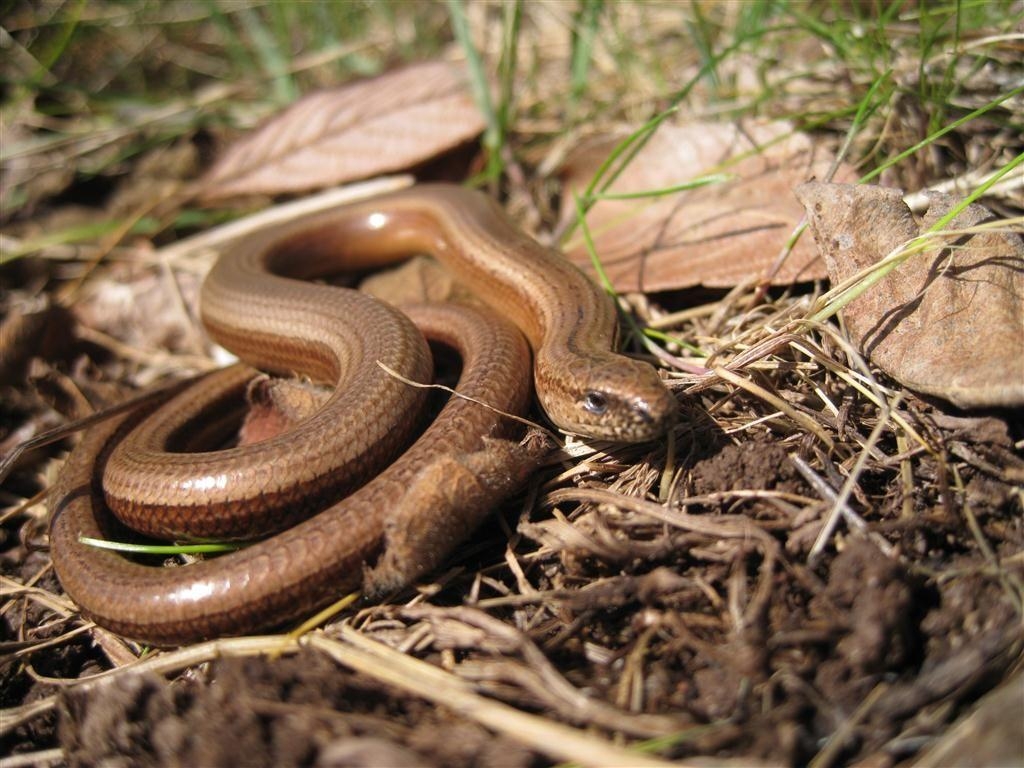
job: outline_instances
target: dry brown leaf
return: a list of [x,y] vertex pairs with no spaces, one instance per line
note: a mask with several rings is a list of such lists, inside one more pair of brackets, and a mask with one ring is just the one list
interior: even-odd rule
[[202,180],[202,199],[211,200],[251,194],[272,194],[304,191],[409,168],[469,140],[484,129],[484,121],[469,92],[462,67],[452,62],[436,61],[417,64],[377,77],[305,96],[251,134],[232,145]]
[[[694,286],[729,287],[750,278],[767,276],[804,213],[792,192],[794,186],[811,178],[825,176],[834,157],[802,134],[794,133],[786,123],[770,123],[748,126],[697,123],[681,126],[663,125],[610,188],[611,193],[629,193],[668,187],[715,171],[735,175],[734,180],[656,199],[599,201],[586,217],[601,261],[617,291],[662,291]],[[811,243],[802,238],[779,271],[770,276],[772,285],[824,278],[825,271]],[[585,189],[613,146],[622,138],[617,136],[576,153],[567,164],[566,185],[577,192]],[[565,247],[571,259],[590,271],[589,257],[579,234]],[[853,178],[852,171],[842,166],[836,176],[844,180]],[[572,196],[567,194],[565,216],[574,216]]]
[[[1024,405],[1024,240],[1016,233],[983,232],[960,237],[952,247],[935,248],[915,255],[846,306],[841,313],[852,337],[869,359],[908,388],[947,399],[961,408]],[[815,183],[801,185],[796,192],[807,210],[811,228],[834,285],[858,273],[930,227],[957,204],[956,198],[931,193],[929,209],[918,222],[896,190],[878,187]],[[984,206],[971,205],[947,227],[961,231],[995,218]]]
[[192,319],[184,307],[196,306],[200,281],[198,276],[184,272],[177,272],[172,276],[147,265],[119,264],[113,269],[86,283],[77,295],[71,311],[80,324],[115,339],[136,350],[186,352],[194,352],[195,332]]
[[416,257],[393,268],[370,274],[360,282],[359,289],[379,299],[395,306],[411,305],[421,303],[437,303],[461,299],[465,300],[470,294],[456,282],[448,271],[431,257]]

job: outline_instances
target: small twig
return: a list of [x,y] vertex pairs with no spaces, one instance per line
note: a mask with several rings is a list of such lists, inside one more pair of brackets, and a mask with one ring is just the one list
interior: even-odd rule
[[971,506],[968,495],[965,491],[959,472],[954,465],[952,471],[956,485],[963,499],[961,508],[969,529],[985,561],[994,569],[1003,588],[1019,616],[1024,617],[1024,582],[1015,574],[1001,567],[998,555],[992,548],[985,536]]
[[[874,541],[887,556],[892,556],[894,551],[891,545],[880,536],[871,536],[866,522],[852,510],[846,500],[842,498],[828,482],[814,471],[800,456],[791,456],[790,459],[800,474],[826,501],[831,502],[833,506],[826,523],[813,546],[818,547],[820,541],[828,541],[840,515],[853,528],[868,536]],[[811,564],[820,556],[820,551],[815,551],[812,547],[812,552],[807,561]]]
[[720,367],[716,367],[713,372],[722,379],[769,403],[784,413],[792,420],[813,434],[827,446],[830,450],[834,448],[834,442],[828,434],[816,421],[806,414],[798,410],[784,400],[751,381],[727,369]]
[[25,658],[45,649],[60,645],[74,637],[89,631],[93,628],[93,624],[87,623],[56,636],[43,640],[28,643],[22,647],[0,656],[0,664],[6,664],[12,660]]
[[[690,514],[643,499],[624,495],[611,491],[597,489],[567,488],[550,492],[541,498],[537,504],[544,507],[552,507],[565,502],[579,502],[609,505],[652,517],[659,521],[681,529],[714,537],[728,538],[755,539],[770,548],[778,548],[778,543],[770,534],[743,516],[720,516],[713,518]],[[691,505],[722,500],[731,496],[746,498],[761,498],[765,493],[754,491],[747,492],[733,491],[724,493],[686,499],[682,504]],[[806,501],[811,501],[795,495],[790,498]],[[776,492],[775,496],[787,496]]]
[[46,765],[64,763],[66,759],[65,751],[61,748],[54,748],[34,752],[22,753],[5,757],[0,760],[0,768],[35,768]]
[[476,692],[471,684],[435,666],[403,654],[348,627],[342,626],[340,642],[318,633],[309,637],[305,644],[323,652],[345,666],[452,710],[486,727],[539,751],[552,759],[577,762],[592,766],[614,766],[661,767],[686,763],[671,763],[623,748],[599,737],[522,711],[485,697]]
[[[849,509],[847,502],[872,450],[889,421],[891,411],[897,408],[903,393],[898,393],[891,405],[883,401],[884,405],[883,413],[867,439],[863,448],[841,491],[833,497],[833,507],[808,556],[808,563],[813,565],[821,555],[837,524],[840,513],[849,521],[856,520],[856,527],[866,526],[861,519]],[[797,458],[793,463],[801,470],[801,463],[809,471],[809,467]],[[892,549],[887,542],[881,548],[888,554],[892,554]],[[825,493],[831,495],[830,490]]]
[[478,405],[502,416],[542,432],[550,437],[556,443],[561,443],[561,438],[553,432],[542,425],[531,420],[503,410],[476,398],[463,394],[452,388],[442,384],[417,382],[402,375],[378,359],[376,364],[389,375],[406,385],[421,389],[435,389],[446,392],[450,395]]

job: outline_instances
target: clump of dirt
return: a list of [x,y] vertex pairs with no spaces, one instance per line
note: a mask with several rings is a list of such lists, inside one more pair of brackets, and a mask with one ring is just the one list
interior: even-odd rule
[[825,589],[813,597],[809,605],[808,624],[824,627],[831,637],[832,656],[822,660],[814,679],[819,691],[834,705],[851,711],[885,675],[913,668],[921,661],[923,639],[920,624],[925,608],[933,599],[899,562],[888,559],[870,541],[854,540],[831,564]]
[[746,489],[769,490],[792,493],[805,493],[808,489],[791,462],[788,449],[779,443],[760,440],[755,440],[748,443],[726,445],[714,455],[696,462],[689,472],[692,483],[692,496]]
[[84,692],[65,692],[60,701],[60,742],[73,765],[146,766],[176,765],[278,767],[282,766],[489,765],[525,766],[531,764],[530,754],[514,743],[493,735],[470,722],[453,719],[451,714],[414,700],[398,703],[391,698],[387,687],[371,679],[340,669],[320,654],[308,651],[268,663],[266,659],[221,659],[207,670],[170,683],[153,674],[122,676]]

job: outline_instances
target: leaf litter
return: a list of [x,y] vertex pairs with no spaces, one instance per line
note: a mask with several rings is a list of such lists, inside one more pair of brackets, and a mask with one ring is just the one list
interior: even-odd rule
[[[850,334],[867,358],[901,383],[917,391],[941,397],[962,408],[1024,406],[1024,240],[1016,231],[986,231],[980,226],[995,219],[991,212],[975,203],[949,223],[945,242],[911,255],[883,279],[845,306],[841,313]],[[917,221],[897,190],[875,187],[807,183],[796,189],[801,201],[807,208],[812,232],[827,265],[831,285],[839,285],[908,247],[960,202],[948,195],[930,194],[926,213]]]
[[463,69],[455,63],[436,60],[402,68],[372,79],[308,94],[246,137],[230,146],[200,182],[201,194],[207,201],[263,193],[276,194],[301,192],[413,167],[480,135],[485,123],[470,94]]
[[[1022,425],[1012,411],[973,416],[918,397],[858,355],[858,334],[845,317],[852,344],[830,323],[805,329],[821,298],[816,282],[769,292],[745,278],[766,276],[800,214],[792,188],[812,176],[805,156],[766,173],[765,191],[752,181],[743,194],[763,194],[774,240],[733,244],[727,228],[712,276],[671,271],[664,287],[735,285],[724,297],[702,290],[628,299],[640,319],[668,333],[669,350],[704,367],[675,374],[683,415],[670,443],[626,448],[569,444],[551,457],[518,501],[504,509],[436,574],[375,604],[365,604],[300,645],[286,636],[229,640],[154,654],[81,621],[61,596],[45,551],[45,512],[29,500],[45,482],[50,452],[35,453],[4,483],[4,589],[3,744],[10,753],[88,765],[128,757],[134,764],[275,765],[343,764],[532,765],[566,760],[595,765],[660,764],[659,758],[703,765],[897,763],[922,755],[967,754],[993,765],[1013,758],[1020,677],[1024,533],[1021,529]],[[211,255],[143,247],[100,261],[70,305],[78,317],[66,329],[70,349],[28,363],[33,376],[3,390],[3,420],[13,429],[52,413],[57,389],[81,404],[113,402],[175,367],[177,374],[202,367],[174,299],[208,265]],[[0,274],[4,287],[49,294],[94,256],[43,252],[8,264]],[[117,315],[101,309],[105,283],[141,297],[166,286],[166,311]],[[641,21],[652,34],[665,22],[655,13]],[[411,280],[435,291],[434,278],[417,274]],[[827,142],[812,154],[830,166]],[[733,217],[745,206],[719,201]],[[988,712],[988,728],[969,729]],[[109,680],[88,679],[110,668]]]
[[[792,194],[793,187],[809,178],[825,176],[834,160],[833,154],[784,123],[731,124],[690,122],[662,125],[602,194],[631,196],[627,199],[599,198],[587,215],[587,223],[603,267],[615,289],[622,292],[669,291],[701,285],[714,288],[731,287],[749,278],[760,278],[776,286],[823,279],[827,273],[811,241],[801,239],[779,268],[774,268],[804,213]],[[562,174],[568,193],[582,193],[621,136],[596,137],[567,158]],[[670,195],[657,195],[658,190],[683,180],[696,179],[715,173],[724,174],[725,180]],[[593,274],[589,253],[579,235],[565,243],[567,256]],[[572,194],[563,195],[563,218],[575,218]],[[837,172],[838,179],[853,179],[852,169],[843,165]]]

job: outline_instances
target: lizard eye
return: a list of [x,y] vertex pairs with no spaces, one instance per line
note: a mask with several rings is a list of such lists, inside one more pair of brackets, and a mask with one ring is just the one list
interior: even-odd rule
[[607,397],[604,393],[597,391],[590,391],[585,396],[583,402],[584,409],[593,414],[598,415],[602,415],[607,411],[608,405]]

